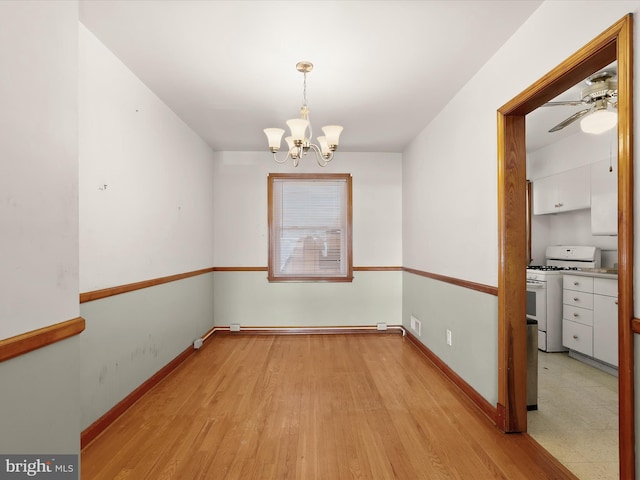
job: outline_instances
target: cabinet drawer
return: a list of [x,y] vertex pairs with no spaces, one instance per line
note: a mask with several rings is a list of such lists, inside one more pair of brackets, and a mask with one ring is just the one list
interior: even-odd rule
[[615,297],[619,296],[618,295],[618,281],[614,279],[609,279],[605,278],[595,277],[593,280],[593,289],[594,293]]
[[584,308],[577,307],[572,305],[563,305],[563,317],[564,319],[580,323],[589,326],[593,326],[593,310]]
[[575,322],[567,320],[563,320],[563,345],[570,349],[584,354],[589,356],[593,356],[593,332],[591,327]]
[[589,309],[593,309],[593,295],[590,293],[568,290],[564,289],[563,292],[563,303],[566,305],[571,305],[583,308]]
[[593,282],[594,278],[592,277],[573,275],[563,275],[563,288],[578,291],[593,293]]

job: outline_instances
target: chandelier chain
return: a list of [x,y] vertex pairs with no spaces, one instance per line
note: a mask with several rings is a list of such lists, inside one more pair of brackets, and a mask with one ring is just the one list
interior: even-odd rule
[[306,108],[307,106],[307,99],[306,95],[307,81],[307,72],[304,72],[303,89],[303,104]]

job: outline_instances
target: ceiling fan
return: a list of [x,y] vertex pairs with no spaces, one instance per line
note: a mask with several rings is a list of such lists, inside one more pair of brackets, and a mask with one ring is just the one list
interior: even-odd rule
[[581,118],[585,117],[581,122],[581,129],[588,133],[600,133],[614,127],[617,122],[617,113],[608,108],[617,109],[617,77],[615,71],[605,70],[592,75],[585,80],[586,85],[581,92],[581,100],[573,101],[557,101],[547,102],[542,106],[572,106],[585,105],[589,107],[573,114],[549,130],[550,133],[558,131],[562,129]]

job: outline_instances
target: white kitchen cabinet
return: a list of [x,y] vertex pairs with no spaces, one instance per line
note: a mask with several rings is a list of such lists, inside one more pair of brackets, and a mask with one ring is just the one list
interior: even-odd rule
[[588,356],[593,356],[593,278],[589,277],[573,275],[563,275],[563,346]]
[[617,235],[617,214],[618,210],[617,187],[617,161],[604,160],[591,165],[591,227],[592,235],[613,236]]
[[533,208],[533,214],[538,215],[542,214],[555,213],[557,201],[556,184],[557,184],[555,176],[551,176],[538,179],[533,181],[533,200],[532,204]]
[[600,278],[594,278],[593,321],[593,357],[612,365],[618,366],[618,305],[617,290],[618,292],[617,280]]
[[618,346],[617,279],[565,274],[563,278],[563,346],[580,353],[611,365],[618,366]]
[[591,207],[591,191],[590,187],[591,179],[591,168],[587,165],[558,174],[538,179],[533,181],[533,211],[534,215],[557,213],[574,210],[585,209]]

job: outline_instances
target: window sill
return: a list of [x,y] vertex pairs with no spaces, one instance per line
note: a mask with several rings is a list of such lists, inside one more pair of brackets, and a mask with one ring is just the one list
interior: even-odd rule
[[284,277],[280,276],[276,277],[269,275],[267,280],[271,283],[295,283],[293,282],[301,283],[345,283],[352,282],[354,277],[353,276],[339,277],[328,277],[306,276],[288,276]]

